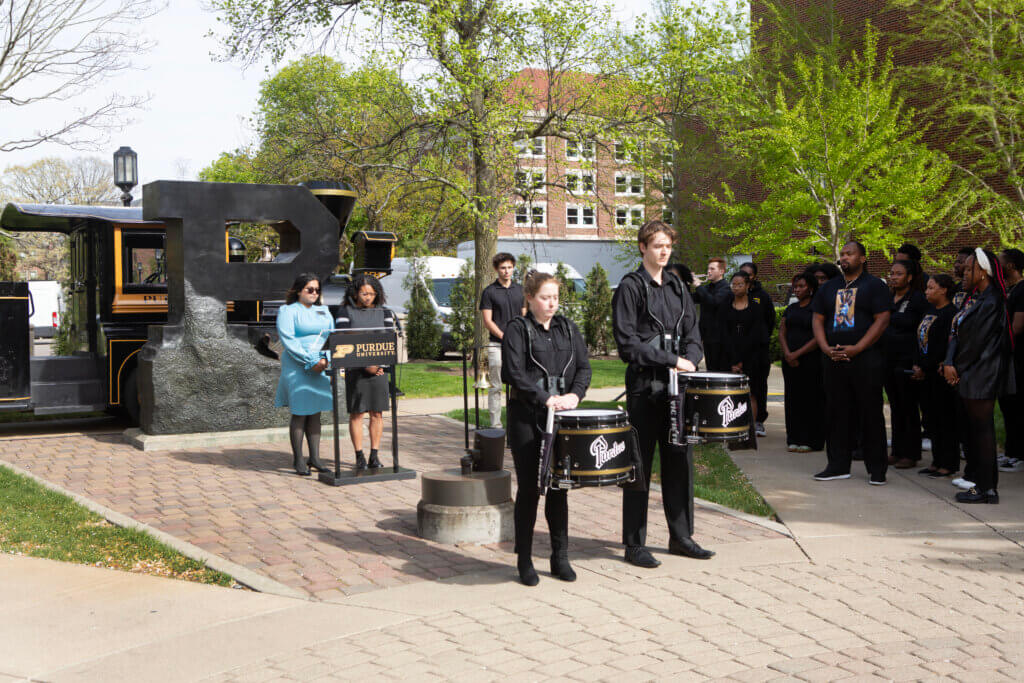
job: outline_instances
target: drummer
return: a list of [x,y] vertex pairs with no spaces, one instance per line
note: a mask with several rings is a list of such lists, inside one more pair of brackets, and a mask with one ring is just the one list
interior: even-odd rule
[[620,356],[628,365],[626,372],[627,405],[630,421],[638,433],[646,486],[639,490],[623,490],[623,539],[626,561],[639,567],[654,568],[661,564],[645,547],[649,489],[654,449],[658,447],[660,454],[663,503],[669,530],[669,553],[707,560],[715,554],[692,541],[692,465],[687,456],[688,450],[670,445],[668,440],[669,422],[668,376],[670,368],[692,373],[703,355],[694,304],[680,280],[666,268],[676,236],[675,229],[655,219],[643,225],[638,232],[638,245],[642,260],[641,267],[623,277],[613,299],[613,318],[614,334]]
[[[502,381],[511,386],[507,410],[508,438],[516,470],[517,490],[514,509],[515,546],[519,576],[523,585],[534,586],[540,581],[532,562],[532,543],[538,503],[540,451],[548,407],[557,411],[576,409],[592,378],[585,340],[576,325],[566,317],[556,314],[559,303],[559,280],[547,273],[532,271],[525,278],[523,287],[528,309],[526,315],[514,318],[507,326],[502,342]],[[577,577],[568,560],[568,519],[566,490],[546,491],[545,511],[551,542],[551,574],[562,580],[574,581]]]

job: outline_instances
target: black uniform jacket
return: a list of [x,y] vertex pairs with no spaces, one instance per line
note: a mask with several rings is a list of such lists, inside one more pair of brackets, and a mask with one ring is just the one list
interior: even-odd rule
[[960,378],[958,387],[961,397],[968,399],[994,399],[1002,395],[1016,393],[1009,332],[1005,304],[994,290],[995,285],[990,285],[984,292],[968,297],[954,319],[945,363],[955,367]]
[[[668,369],[676,366],[678,357],[686,358],[696,365],[703,357],[703,349],[697,325],[695,305],[679,279],[667,271],[663,272],[663,283],[659,286],[642,266],[638,269],[624,276],[613,297],[613,330],[620,358],[627,363],[626,386],[629,393],[660,392],[667,390]],[[657,341],[666,333],[678,339],[678,353],[663,348]]]
[[700,307],[699,329],[703,343],[706,344],[720,341],[721,318],[731,298],[731,293],[729,282],[724,278],[716,282],[707,282],[699,286],[694,292],[693,299]]
[[[582,400],[589,385],[592,374],[586,346],[577,326],[570,320],[558,314],[553,317],[548,331],[538,323],[530,311],[524,316],[518,316],[508,323],[502,342],[502,381],[510,385],[515,398],[537,409],[541,409],[552,394],[544,388],[544,379],[562,377],[567,393],[574,393]],[[531,346],[528,325],[533,331]]]

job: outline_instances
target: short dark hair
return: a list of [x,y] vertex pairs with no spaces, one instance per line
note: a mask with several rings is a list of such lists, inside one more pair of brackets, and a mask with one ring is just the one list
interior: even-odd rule
[[298,299],[298,295],[306,286],[310,281],[317,281],[321,286],[321,293],[317,295],[316,305],[322,305],[322,281],[316,274],[307,272],[301,274],[294,280],[293,284],[286,294],[285,299],[286,304],[295,303]]
[[957,255],[970,256],[974,256],[974,249],[970,247],[962,247],[958,250]]
[[749,267],[752,271],[754,276],[758,274],[758,268],[756,264],[748,261],[740,265],[740,269]]
[[840,275],[840,270],[834,263],[828,262],[823,262],[812,265],[809,269],[809,271],[812,275],[818,272],[823,272],[828,280],[830,280]]
[[676,241],[678,234],[674,228],[668,224],[660,220],[651,220],[640,227],[637,234],[637,243],[647,245],[654,235],[660,232],[666,235],[673,243]]
[[376,295],[374,302],[374,307],[379,307],[385,304],[385,295],[380,281],[372,275],[364,272],[356,274],[352,279],[346,292],[346,303],[359,308],[359,303],[358,294],[362,287],[369,285],[374,289]]
[[751,275],[745,271],[741,270],[738,270],[731,276],[730,281],[735,278],[739,277],[749,284],[751,279]]
[[516,259],[512,254],[505,252],[498,252],[492,259],[492,265],[495,270],[503,263],[510,261],[514,267],[516,263]]
[[666,267],[676,274],[684,284],[688,286],[694,284],[694,277],[690,268],[684,264],[680,263],[671,263]]
[[818,291],[819,284],[813,271],[808,270],[797,274],[792,278],[791,283],[794,283],[798,280],[802,280],[807,286],[813,296]]
[[866,248],[862,243],[856,240],[848,240],[844,245],[844,247],[852,244],[857,247],[860,254],[865,257],[867,256]]
[[935,281],[938,286],[946,291],[947,298],[950,298],[956,286],[952,277],[943,273],[930,275],[930,279]]
[[907,256],[914,261],[921,262],[922,254],[918,247],[910,243],[904,243],[897,249],[897,254],[902,254]]
[[1007,248],[1002,251],[1002,254],[1007,262],[1011,264],[1017,272],[1024,272],[1024,251],[1014,248]]

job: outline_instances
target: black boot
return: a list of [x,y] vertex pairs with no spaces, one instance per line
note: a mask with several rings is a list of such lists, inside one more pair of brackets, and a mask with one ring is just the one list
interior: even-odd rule
[[567,557],[568,545],[568,539],[567,535],[551,535],[551,542],[552,554],[550,560],[551,574],[564,581],[571,582],[576,580],[577,576],[570,564]]
[[376,469],[377,468],[381,468],[382,464],[379,459],[377,449],[371,449],[371,453],[369,458],[368,467]]
[[356,451],[355,458],[355,470],[365,470],[367,467],[367,463],[363,452],[360,450]]
[[527,586],[536,586],[539,582],[539,577],[532,563],[532,558],[528,555],[520,554],[518,557],[517,566],[521,583]]

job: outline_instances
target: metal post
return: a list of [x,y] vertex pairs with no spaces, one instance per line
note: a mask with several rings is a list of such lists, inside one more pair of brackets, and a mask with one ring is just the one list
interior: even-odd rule
[[465,349],[462,349],[462,356],[463,382],[464,414],[465,449],[469,449],[469,423],[468,400],[468,381],[467,354]]
[[339,416],[338,405],[337,378],[338,373],[338,369],[331,369],[331,376],[332,398],[332,407],[334,428],[333,432],[335,467],[334,476],[336,480],[341,477],[340,456]]
[[479,383],[479,362],[478,355],[479,347],[474,347],[474,356],[473,360],[474,370],[474,397],[475,419],[475,426],[476,430],[480,430],[480,417],[479,390],[476,385]]
[[395,366],[391,365],[389,370],[390,376],[390,387],[392,420],[392,446],[393,472],[399,473],[398,439],[397,396],[397,384],[396,379]]

